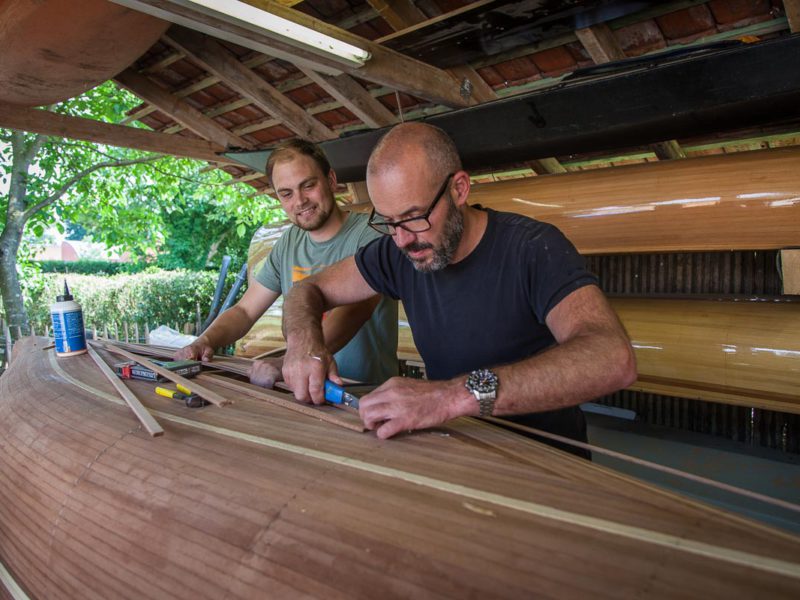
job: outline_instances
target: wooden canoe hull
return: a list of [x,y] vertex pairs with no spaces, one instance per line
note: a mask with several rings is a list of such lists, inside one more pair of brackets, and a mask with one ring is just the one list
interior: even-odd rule
[[129,65],[159,39],[170,23],[118,5],[106,0],[81,0],[79,8],[70,0],[4,0],[0,5],[0,101],[23,106],[39,106],[59,102],[82,93],[111,78]]
[[469,200],[499,210],[523,214],[558,226],[583,254],[780,248],[800,245],[800,149],[778,149],[627,166],[474,185]]
[[[609,300],[632,339],[638,364],[639,377],[632,390],[790,412],[800,413],[800,318],[800,303],[784,303],[749,301],[676,300],[616,297]],[[259,321],[240,347],[242,355],[251,356],[285,345],[281,331],[281,317],[278,309],[274,309]],[[404,360],[421,361],[404,313],[401,308],[397,355]]]
[[800,539],[674,495],[473,420],[457,420],[443,428],[383,441],[240,396],[231,406],[192,410],[152,393],[153,384],[135,381],[130,385],[166,429],[163,437],[149,438],[87,356],[56,360],[43,341],[28,339],[17,345],[14,364],[0,379],[0,559],[18,585],[32,598],[253,598],[299,596],[333,598],[456,597],[605,596],[616,597],[696,595],[786,598],[800,595]]
[[781,303],[758,301],[662,300],[652,299],[612,298],[611,302],[630,335],[635,349],[640,378],[630,389],[648,392],[736,404],[789,412],[800,413],[800,303]]

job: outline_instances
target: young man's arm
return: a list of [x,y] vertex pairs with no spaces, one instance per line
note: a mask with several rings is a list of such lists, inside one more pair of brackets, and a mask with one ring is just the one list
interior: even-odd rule
[[251,278],[248,287],[243,296],[238,302],[216,318],[209,328],[191,344],[175,352],[175,359],[192,359],[206,361],[212,360],[215,349],[234,342],[246,334],[259,318],[275,301],[281,294],[267,288]]
[[[323,322],[323,333],[325,346],[330,353],[334,354],[344,347],[356,334],[359,330],[369,319],[380,300],[380,296],[376,296],[365,301],[350,305],[338,307],[329,312]],[[276,381],[281,381],[284,357],[276,357],[254,361],[248,373],[251,383],[272,389]]]
[[322,314],[333,307],[359,303],[366,307],[369,303],[377,303],[378,295],[366,282],[356,266],[355,259],[351,256],[294,285],[286,297],[283,309],[283,332],[288,345],[284,359],[283,372],[284,379],[298,400],[322,404],[324,400],[324,384],[326,377],[341,383],[332,353],[326,342],[327,336],[322,332]]
[[[591,284],[572,292],[549,312],[545,320],[558,344],[537,355],[512,364],[491,369],[498,375],[499,383],[493,415],[507,415],[546,411],[575,405],[628,386],[636,379],[635,359],[627,334],[599,288]],[[458,416],[479,415],[477,399],[464,387],[466,374],[447,381],[431,382],[406,378],[393,378],[360,400],[360,413],[366,427],[377,430],[378,437],[388,438],[399,432],[436,426]]]

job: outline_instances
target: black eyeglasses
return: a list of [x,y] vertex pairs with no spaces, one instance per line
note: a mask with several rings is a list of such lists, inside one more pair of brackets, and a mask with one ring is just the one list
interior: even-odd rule
[[394,235],[398,227],[412,233],[418,233],[426,231],[432,227],[429,218],[436,205],[443,195],[447,188],[448,184],[455,173],[450,173],[446,178],[429,208],[423,215],[412,217],[398,221],[382,221],[373,208],[368,222],[369,226],[381,233],[385,235]]

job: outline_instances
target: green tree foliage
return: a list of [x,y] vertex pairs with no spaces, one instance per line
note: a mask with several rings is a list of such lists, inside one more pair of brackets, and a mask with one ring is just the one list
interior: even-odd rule
[[[26,327],[27,321],[20,275],[26,283],[31,272],[25,262],[28,238],[42,236],[48,227],[54,226],[63,232],[66,223],[85,228],[94,240],[144,256],[157,252],[169,240],[177,248],[189,233],[196,237],[181,251],[184,259],[173,261],[173,266],[186,266],[192,256],[197,257],[192,266],[207,261],[212,248],[221,248],[220,238],[246,243],[245,236],[259,224],[282,217],[278,211],[270,211],[263,200],[246,196],[249,187],[224,185],[229,176],[217,170],[202,172],[203,163],[131,150],[0,129],[0,252],[0,290],[5,314],[10,324]],[[128,110],[139,103],[134,97],[109,82],[81,95],[46,110],[110,122],[120,122]],[[194,234],[180,223],[183,215],[193,223]],[[197,230],[205,234],[202,244]],[[169,227],[173,221],[177,224],[173,231]]]

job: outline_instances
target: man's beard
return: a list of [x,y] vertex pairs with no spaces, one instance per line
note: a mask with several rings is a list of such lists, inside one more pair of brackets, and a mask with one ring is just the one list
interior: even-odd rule
[[[453,257],[462,237],[464,226],[462,214],[452,201],[448,199],[448,210],[446,223],[443,229],[442,242],[439,246],[435,247],[431,244],[426,242],[414,242],[401,249],[417,271],[425,273],[439,271],[448,265]],[[409,252],[418,251],[433,248],[433,254],[429,263],[418,261],[408,255]]]
[[313,220],[301,222],[300,218],[296,214],[295,217],[294,224],[301,229],[311,232],[319,229],[326,224],[331,214],[332,210],[325,210],[325,207],[321,205],[317,205]]

